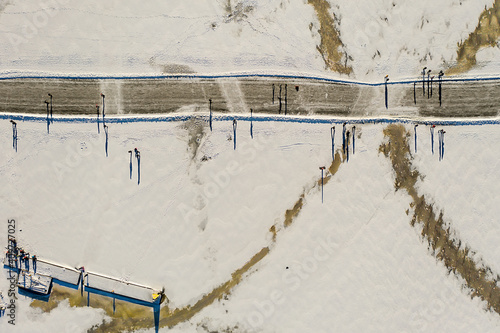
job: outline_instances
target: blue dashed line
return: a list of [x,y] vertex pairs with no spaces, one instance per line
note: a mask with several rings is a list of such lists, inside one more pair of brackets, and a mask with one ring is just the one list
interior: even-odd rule
[[[458,119],[443,119],[429,120],[394,118],[361,118],[357,119],[341,118],[299,118],[291,116],[270,116],[222,115],[213,115],[213,121],[233,121],[233,119],[240,121],[297,123],[314,124],[341,124],[345,122],[349,124],[390,124],[394,123],[413,124],[434,125],[457,126],[500,125],[500,119],[466,119],[462,120]],[[110,117],[106,119],[107,123],[121,124],[134,123],[167,122],[179,122],[186,121],[193,118],[208,120],[208,113],[206,116],[194,115],[176,115],[170,116],[166,115],[146,117],[142,116],[126,117]],[[0,119],[7,120],[34,122],[46,122],[46,116],[6,114],[0,114]],[[89,116],[83,116],[81,117],[53,117],[55,123],[96,123],[97,118]]]

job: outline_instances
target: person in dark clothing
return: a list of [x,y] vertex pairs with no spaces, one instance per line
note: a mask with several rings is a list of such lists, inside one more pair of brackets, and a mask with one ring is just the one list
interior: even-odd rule
[[252,140],[253,138],[253,109],[250,109],[251,113],[250,119],[251,119],[250,129],[250,133]]
[[427,89],[428,91],[427,90],[428,100],[430,97],[430,75],[431,71],[430,68],[427,72]]
[[282,86],[280,83],[279,88],[279,98],[278,96],[279,104],[279,114],[281,114],[282,106]]
[[48,95],[50,98],[50,122],[53,123],[53,98],[52,94],[48,93]]
[[37,263],[37,259],[36,255],[33,255],[32,258],[33,269],[36,274]]
[[30,256],[28,252],[24,255],[25,266],[26,270],[30,271],[29,270],[29,262]]
[[9,121],[12,123],[13,135],[13,150],[14,148],[17,153],[17,143],[18,139],[17,130],[17,123],[15,121],[11,120]]
[[335,158],[335,130],[335,126],[332,126],[331,129],[331,137],[332,153],[332,159],[334,162]]
[[346,152],[346,124],[344,121],[343,125],[342,134],[342,149],[344,155]]
[[138,186],[140,183],[140,151],[136,148],[134,148],[135,156],[137,160],[138,170]]
[[323,166],[319,168],[321,171],[321,194],[322,204],[324,200],[323,201],[324,195],[323,197],[324,189],[324,171],[326,168],[327,167]]
[[348,163],[349,161],[349,152],[350,136],[350,131],[347,131],[346,134],[346,159]]
[[355,154],[355,138],[356,128],[354,125],[352,128],[352,138],[353,154]]
[[445,158],[444,157],[444,134],[447,133],[443,130],[442,129],[441,138],[441,159]]
[[443,71],[440,71],[439,76],[438,74],[439,84],[439,101],[441,107],[442,104],[442,86],[441,88],[442,80],[442,76],[444,75]]
[[212,132],[212,99],[209,99],[209,123],[210,129]]
[[434,153],[434,149],[433,145],[434,141],[434,133],[435,125],[433,125],[430,127],[431,141],[431,151],[433,155]]
[[105,149],[106,157],[108,157],[108,137],[109,139],[108,134],[108,127],[105,123],[103,126],[104,127],[105,135]]
[[97,119],[96,117],[97,122],[98,134],[100,134],[100,128],[99,124],[100,120],[99,121],[100,114],[99,109],[99,105],[96,105],[96,107]]
[[423,96],[425,96],[425,74],[427,67],[424,67],[422,73],[423,81],[422,79],[423,87]]
[[438,150],[439,148],[439,159],[440,161],[443,160],[444,156],[444,135],[446,132],[442,129],[438,131],[439,145]]
[[105,123],[105,95],[102,93],[100,94],[102,98],[102,114],[103,118],[102,116],[103,126]]
[[130,155],[129,154],[130,158],[129,167],[130,175],[130,179],[132,179],[132,168],[133,170],[132,165],[132,150],[129,150],[128,152]]
[[233,147],[235,151],[236,147],[236,134],[237,124],[237,120],[235,119],[233,119]]
[[417,130],[418,124],[414,124],[414,150],[416,154],[417,152]]
[[433,82],[434,76],[431,76],[430,87],[430,97],[432,97],[433,93]]
[[414,91],[413,90],[414,99],[414,103],[416,106],[416,85],[417,81],[414,81],[413,89]]
[[47,110],[47,115],[46,119],[47,123],[47,133],[51,132],[50,131],[50,126],[49,109],[49,102],[47,101],[45,101],[46,106]]
[[388,108],[388,88],[387,83],[389,80],[389,78],[387,74],[384,79],[385,93],[385,106],[387,110]]
[[286,116],[287,112],[287,84],[285,84],[285,98],[284,96],[285,104],[285,111],[284,113]]

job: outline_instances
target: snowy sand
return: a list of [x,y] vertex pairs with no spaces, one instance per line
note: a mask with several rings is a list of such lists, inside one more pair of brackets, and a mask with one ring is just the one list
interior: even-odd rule
[[[278,232],[276,243],[272,244],[271,225],[282,225],[285,211],[293,206],[305,188],[311,188],[320,176],[319,166],[331,164],[330,124],[254,122],[254,138],[249,137],[249,122],[239,121],[237,127],[237,149],[233,150],[231,121],[215,121],[212,133],[205,121],[109,124],[109,146],[106,158],[104,133],[97,135],[97,124],[54,123],[47,135],[44,122],[18,122],[18,152],[14,153],[9,121],[1,120],[0,146],[6,147],[0,161],[1,193],[0,209],[2,219],[15,218],[17,222],[16,236],[24,248],[42,258],[108,275],[158,288],[164,287],[172,308],[190,304],[231,278],[231,274],[265,246],[272,245],[270,254],[257,264],[228,297],[206,308],[191,320],[176,327],[173,331],[196,332],[202,325],[214,330],[238,326],[240,331],[288,332],[373,331],[423,332],[440,330],[462,332],[477,330],[494,333],[500,326],[498,314],[484,312],[482,303],[461,291],[461,279],[447,275],[446,269],[430,255],[417,230],[408,225],[411,217],[405,214],[411,199],[402,192],[394,192],[392,170],[389,162],[378,151],[384,125],[357,125],[356,151],[324,188],[324,205],[318,186],[306,193],[302,210],[291,226]],[[414,159],[425,178],[419,189],[432,197],[461,237],[498,273],[498,237],[495,220],[496,181],[489,181],[499,157],[490,143],[498,140],[497,125],[447,127],[445,160],[439,163],[430,153],[428,127],[419,127],[419,151]],[[83,331],[102,320],[104,312],[93,309],[69,309],[67,303],[45,315],[27,307],[30,301],[22,297],[17,320],[19,331],[27,331],[36,325],[44,331],[78,327]],[[133,159],[131,180],[128,151],[135,147],[141,151],[141,183],[137,184],[137,160]],[[336,125],[336,148],[341,145],[341,126]],[[457,201],[454,194],[463,192],[463,197],[472,199]],[[1,278],[0,289],[8,289],[7,280]],[[0,245],[6,246],[6,237],[1,237]]]

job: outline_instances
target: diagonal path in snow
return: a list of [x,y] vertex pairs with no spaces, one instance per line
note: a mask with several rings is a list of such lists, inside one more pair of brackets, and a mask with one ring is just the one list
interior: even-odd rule
[[[216,301],[230,294],[232,290],[244,280],[246,275],[251,272],[251,269],[270,253],[273,247],[277,242],[277,234],[281,232],[291,225],[300,212],[303,206],[303,201],[312,190],[321,186],[322,180],[318,179],[317,181],[304,187],[304,190],[294,207],[285,212],[285,218],[282,226],[274,225],[269,229],[273,236],[269,245],[263,248],[250,259],[246,264],[232,273],[232,278],[204,295],[193,304],[181,308],[171,309],[167,306],[163,307],[160,313],[160,327],[173,327],[192,318],[201,311]],[[151,327],[152,323],[146,322],[140,318],[113,318],[113,320],[98,327],[94,332],[107,332],[114,327],[119,326],[123,326],[124,322],[117,325],[116,321],[129,321],[124,325],[127,327]],[[328,168],[324,180],[324,184],[327,184],[337,172],[341,164],[346,160],[346,156],[337,152],[334,160]]]
[[466,286],[472,291],[471,298],[478,297],[487,303],[487,308],[500,314],[500,288],[497,284],[500,280],[500,275],[494,273],[490,267],[484,263],[478,263],[472,257],[474,252],[468,245],[461,241],[450,225],[444,222],[443,213],[436,213],[433,205],[428,203],[424,194],[419,196],[415,186],[420,174],[413,166],[407,138],[410,136],[406,131],[403,125],[389,125],[383,132],[388,140],[380,146],[380,151],[391,160],[395,175],[395,190],[405,189],[412,199],[411,208],[414,214],[410,224],[415,227],[417,225],[422,228],[421,235],[427,241],[429,249],[434,257],[443,262],[447,269],[465,280]]

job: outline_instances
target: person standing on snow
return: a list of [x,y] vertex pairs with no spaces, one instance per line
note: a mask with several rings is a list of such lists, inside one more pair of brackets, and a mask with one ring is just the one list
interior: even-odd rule
[[137,160],[138,166],[138,186],[140,183],[140,151],[136,148],[134,148],[135,156]]
[[17,123],[15,121],[11,120],[9,121],[12,123],[13,135],[13,148],[17,153],[17,143],[18,139],[17,132]]
[[106,157],[108,157],[108,125],[104,124],[103,127],[104,127],[105,135],[105,149]]
[[33,255],[32,258],[33,269],[36,274],[37,263],[37,259],[36,255]]
[[130,150],[128,151],[130,159],[129,163],[129,167],[130,179],[132,179],[132,150]]
[[24,257],[25,263],[25,267],[28,272],[29,270],[29,262],[30,256],[29,252],[27,252]]
[[431,151],[433,155],[434,153],[433,145],[434,139],[434,131],[435,125],[433,125],[430,127],[431,141]]

